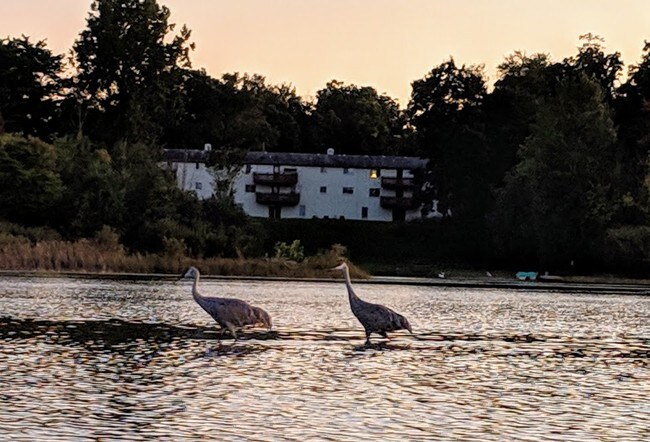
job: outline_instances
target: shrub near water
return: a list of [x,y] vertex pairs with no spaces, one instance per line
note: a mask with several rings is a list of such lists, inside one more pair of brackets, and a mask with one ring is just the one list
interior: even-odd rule
[[[180,274],[190,266],[196,266],[206,275],[292,277],[300,278],[325,277],[335,277],[328,269],[336,265],[345,250],[339,246],[313,256],[307,257],[300,263],[282,258],[267,259],[219,258],[198,259],[188,257],[181,253],[177,247],[170,247],[166,254],[153,254],[127,253],[119,241],[119,237],[111,228],[105,227],[92,239],[83,239],[72,242],[57,240],[42,240],[33,242],[25,236],[0,231],[0,269],[5,270],[99,272],[138,273],[165,273]],[[368,278],[368,274],[351,264],[351,272],[354,277]]]

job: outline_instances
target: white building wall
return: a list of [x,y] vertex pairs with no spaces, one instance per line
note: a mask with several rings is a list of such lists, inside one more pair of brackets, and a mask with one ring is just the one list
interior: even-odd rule
[[215,191],[215,180],[209,168],[208,169],[204,163],[174,162],[166,167],[175,172],[177,185],[182,190],[195,192],[199,199],[206,199],[211,197]]
[[[293,169],[298,171],[298,183],[293,187],[279,187],[280,193],[288,193],[294,190],[300,194],[299,205],[282,207],[281,218],[320,218],[381,221],[389,221],[393,219],[392,210],[382,208],[380,204],[380,196],[396,196],[395,192],[381,188],[381,176],[396,177],[398,172],[394,169],[381,169],[378,178],[371,178],[371,170],[350,168],[346,172],[344,168],[299,167],[283,166],[279,170]],[[248,174],[245,167],[236,178],[234,183],[235,203],[240,204],[248,215],[255,217],[269,217],[269,206],[256,203],[255,193],[250,186],[254,184],[253,173],[273,173],[273,165],[252,165]],[[255,191],[268,193],[272,191],[271,186],[255,185]],[[417,218],[420,216],[419,210],[407,211],[407,219]],[[377,189],[380,195],[371,197],[369,189]],[[410,171],[404,170],[403,178],[412,178]],[[368,209],[367,218],[361,217],[364,206]],[[353,193],[344,193],[343,188],[351,188]],[[412,196],[411,192],[404,191],[404,196]],[[321,194],[321,187],[326,187],[326,192]],[[245,191],[248,184],[249,192]]]

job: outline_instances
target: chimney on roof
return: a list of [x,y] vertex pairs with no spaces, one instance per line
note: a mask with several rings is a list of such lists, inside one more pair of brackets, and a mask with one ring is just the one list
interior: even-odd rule
[[211,151],[212,149],[212,145],[210,143],[206,143],[205,145],[204,143],[204,151]]
[[335,150],[332,148],[328,148],[327,151],[327,155],[333,155],[335,154]]

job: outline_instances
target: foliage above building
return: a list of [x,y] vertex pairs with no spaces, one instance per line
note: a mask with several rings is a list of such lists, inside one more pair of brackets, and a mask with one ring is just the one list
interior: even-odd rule
[[200,149],[207,143],[215,147],[209,161],[222,166],[241,164],[247,152],[322,154],[329,147],[344,155],[418,157],[427,161],[423,197],[439,202],[439,211],[467,230],[457,240],[478,244],[503,262],[535,262],[562,268],[572,262],[602,262],[604,250],[618,249],[609,256],[635,256],[636,262],[649,263],[647,251],[631,250],[644,242],[650,222],[650,45],[646,41],[641,60],[628,67],[629,76],[622,78],[623,64],[619,52],[607,52],[599,36],[584,35],[576,54],[556,62],[547,55],[515,52],[505,58],[495,83],[489,86],[481,66],[465,66],[450,58],[412,82],[412,96],[405,110],[373,88],[331,80],[311,100],[298,96],[291,85],[270,85],[261,75],[233,73],[217,78],[191,67],[191,31],[170,23],[170,11],[155,0],[95,0],[69,60],[50,51],[45,42],[34,42],[26,37],[0,39],[0,133],[9,133],[0,139],[0,218],[17,224],[47,226],[67,238],[90,237],[107,225],[114,229],[128,249],[148,251],[177,247],[192,255],[236,255],[265,253],[258,238],[266,233],[234,207],[229,194],[203,203],[175,188],[172,178],[158,167],[163,148]]

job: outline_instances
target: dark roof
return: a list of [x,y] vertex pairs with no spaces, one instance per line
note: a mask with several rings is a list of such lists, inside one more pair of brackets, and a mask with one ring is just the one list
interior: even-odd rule
[[415,157],[385,156],[325,154],[301,153],[259,152],[249,152],[245,158],[245,164],[279,165],[344,168],[372,169],[377,168],[400,169],[416,169],[425,168],[428,160]]
[[[372,169],[376,168],[393,169],[418,169],[426,167],[428,160],[415,157],[387,156],[353,155],[300,153],[266,152],[248,152],[243,163],[250,164],[296,166]],[[207,162],[211,151],[190,149],[164,149],[164,160],[175,162]]]
[[204,163],[208,161],[210,153],[211,152],[206,150],[186,149],[165,149],[163,155],[164,161],[181,162],[197,162]]

